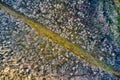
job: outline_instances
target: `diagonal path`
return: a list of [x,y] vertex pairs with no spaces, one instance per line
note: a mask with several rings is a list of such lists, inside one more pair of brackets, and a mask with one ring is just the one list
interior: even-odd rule
[[23,14],[20,13],[15,11],[8,6],[1,2],[0,3],[0,8],[7,12],[8,13],[16,18],[20,19],[22,21],[28,25],[36,31],[37,31],[38,35],[41,36],[47,37],[55,42],[60,45],[69,50],[74,54],[84,60],[90,64],[95,66],[99,68],[104,71],[106,71],[106,72],[115,76],[120,77],[120,73],[114,70],[111,66],[104,63],[105,62],[100,61],[96,58],[91,55],[91,54],[87,52],[83,49],[75,44],[72,43],[66,39],[61,37],[59,34],[57,34],[54,32],[46,28],[43,24],[39,23],[32,19],[28,17],[23,15]]

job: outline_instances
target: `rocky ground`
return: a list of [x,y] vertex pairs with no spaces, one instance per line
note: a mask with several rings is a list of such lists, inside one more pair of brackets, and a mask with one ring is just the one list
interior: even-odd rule
[[[16,19],[7,13],[6,13],[2,10],[0,10],[0,65],[0,79],[5,80],[27,80],[31,79],[40,80],[76,80],[118,80],[118,79],[94,67],[83,61],[69,51],[67,50],[55,43],[51,40],[45,37],[40,37],[36,35],[38,34],[27,25],[22,22],[18,19]],[[115,3],[111,0],[33,0],[1,0],[4,2],[12,8],[16,9],[15,10],[25,14],[25,15],[30,17],[33,18],[39,22],[44,24],[49,29],[57,33],[61,36],[78,45],[90,52],[94,56],[95,56],[99,59],[113,66],[116,70],[120,70],[120,45],[118,37],[119,35],[117,32],[117,26],[116,28],[117,22],[116,17],[118,16],[116,11],[114,7]]]

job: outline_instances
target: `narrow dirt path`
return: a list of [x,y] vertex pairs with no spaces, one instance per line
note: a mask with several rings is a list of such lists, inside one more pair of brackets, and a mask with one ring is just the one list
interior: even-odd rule
[[68,39],[63,38],[59,35],[52,31],[48,29],[42,24],[39,23],[32,19],[27,17],[20,13],[15,11],[8,6],[1,2],[0,3],[0,8],[2,9],[11,15],[18,19],[19,19],[28,25],[36,31],[37,31],[38,35],[41,36],[47,37],[55,42],[60,45],[69,50],[74,54],[84,60],[90,64],[95,66],[99,68],[104,71],[108,72],[108,73],[118,77],[120,77],[120,73],[114,70],[113,69],[110,65],[108,65],[101,61],[95,58],[89,53],[87,52],[83,49],[75,44],[72,43],[67,40]]

